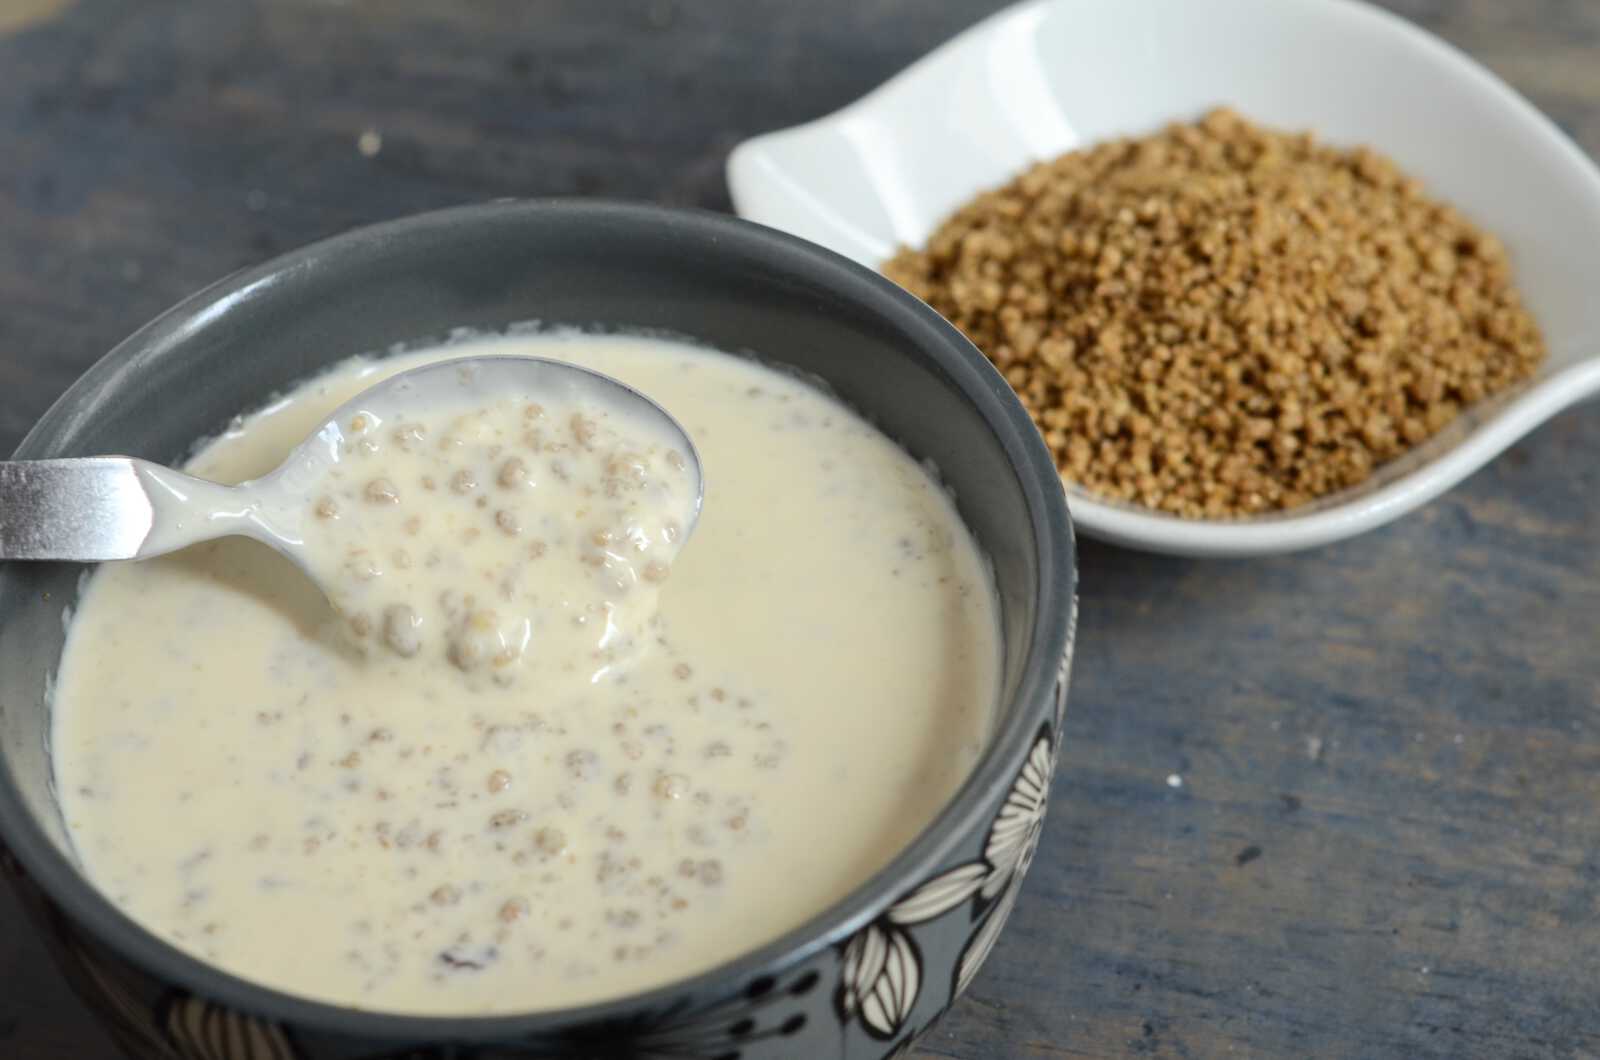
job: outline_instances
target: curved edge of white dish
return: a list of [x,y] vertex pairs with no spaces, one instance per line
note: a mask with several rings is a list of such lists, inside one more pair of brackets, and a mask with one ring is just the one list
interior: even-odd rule
[[[734,146],[723,168],[736,215],[810,239],[873,269],[893,255],[896,245],[870,235],[848,219],[837,214],[774,161],[767,150],[771,145],[843,123],[894,95],[931,81],[948,82],[960,76],[965,58],[998,33],[1029,32],[1050,6],[1051,0],[1024,0],[982,19],[940,45],[859,98],[834,111],[804,123],[756,135]],[[808,213],[827,219],[824,226],[794,224],[793,219]]]
[[1572,366],[1536,384],[1436,460],[1356,499],[1309,514],[1287,513],[1237,521],[1193,520],[1105,503],[1074,489],[1067,490],[1073,522],[1084,534],[1106,542],[1171,555],[1208,558],[1236,558],[1293,552],[1322,546],[1375,529],[1431,501],[1477,471],[1556,414],[1600,392],[1600,358]]
[[[1382,526],[1442,495],[1560,412],[1600,392],[1600,350],[1587,358],[1539,377],[1439,455],[1376,486],[1357,486],[1346,498],[1330,497],[1307,511],[1291,511],[1228,521],[1188,519],[1102,500],[1074,487],[1066,489],[1074,522],[1086,536],[1130,548],[1178,556],[1228,558],[1287,553],[1327,545]],[[837,127],[848,129],[853,118],[911,92],[923,93],[960,77],[969,56],[1013,34],[1031,32],[1052,6],[1053,0],[1023,0],[971,26],[848,105],[806,123],[764,133],[740,143],[730,152],[725,172],[735,210],[741,216],[813,240],[874,270],[895,251],[894,243],[862,229],[784,169],[769,149]],[[1600,202],[1600,169],[1554,122],[1498,76],[1458,48],[1393,13],[1361,0],[1279,0],[1323,7],[1325,17],[1372,20],[1413,47],[1427,51],[1519,115],[1550,148],[1589,174]]]

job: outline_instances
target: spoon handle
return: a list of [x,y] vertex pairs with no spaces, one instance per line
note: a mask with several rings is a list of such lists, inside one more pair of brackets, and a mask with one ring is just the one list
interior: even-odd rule
[[139,478],[138,465],[145,463],[123,456],[23,462],[0,462],[0,560],[61,560],[94,561],[134,558],[149,535],[154,519],[154,508]]

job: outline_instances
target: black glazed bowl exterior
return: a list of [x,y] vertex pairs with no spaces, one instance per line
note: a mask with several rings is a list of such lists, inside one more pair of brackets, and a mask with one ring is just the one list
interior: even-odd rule
[[709,973],[611,1003],[519,1016],[454,1018],[395,1016],[335,1007],[274,992],[226,974],[172,948],[126,918],[78,875],[50,789],[46,698],[83,568],[64,564],[0,564],[0,856],[66,973],[128,1053],[143,1060],[509,1060],[524,1057],[869,1060],[901,1054],[973,977],[1012,908],[1038,838],[1060,739],[1075,614],[1075,555],[1068,513],[1054,468],[1030,421],[1000,376],[952,326],[886,280],[827,251],[760,226],[719,215],[597,202],[496,203],[429,214],[344,234],[226,279],[182,303],[115,348],[55,405],[21,444],[16,459],[119,453],[173,462],[236,414],[343,357],[444,338],[458,326],[493,331],[521,321],[670,331],[815,373],[917,457],[935,461],[995,570],[1006,642],[998,726],[975,772],[930,828],[841,904]]

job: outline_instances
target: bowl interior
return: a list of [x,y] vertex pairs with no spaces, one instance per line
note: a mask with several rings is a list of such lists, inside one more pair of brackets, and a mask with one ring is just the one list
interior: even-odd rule
[[[1525,397],[1492,403],[1359,487],[1283,516],[1236,523],[1195,523],[1073,495],[1075,512],[1086,531],[1134,545],[1201,554],[1242,554],[1315,544],[1378,524],[1451,485],[1542,419],[1600,381],[1600,303],[1587,289],[1600,264],[1600,171],[1541,114],[1473,60],[1401,19],[1352,0],[1030,0],[980,23],[852,106],[824,119],[749,141],[729,158],[729,180],[740,214],[809,238],[876,268],[898,245],[920,245],[949,213],[980,191],[1003,184],[1031,163],[1107,138],[1141,134],[1224,103],[1269,126],[1314,130],[1330,143],[1373,145],[1504,241],[1512,255],[1520,287],[1546,333],[1551,356]],[[1470,453],[1457,447],[1485,427]]]
[[[199,439],[324,366],[354,354],[445,338],[459,326],[494,331],[521,322],[666,330],[818,376],[917,456],[935,462],[994,568],[1005,630],[1004,703],[1015,707],[1019,688],[1050,687],[1072,590],[1070,531],[1046,457],[1010,393],[963,339],[918,302],[865,271],[807,245],[731,219],[624,206],[543,204],[466,208],[378,227],[307,249],[204,292],[137,334],[83,378],[24,441],[17,458],[120,453],[176,463]],[[48,693],[83,568],[64,564],[0,564],[0,829],[27,869],[71,912],[143,959],[179,976],[201,974],[197,965],[127,923],[77,877],[50,788]],[[1020,710],[1002,706],[993,752],[1013,740],[1018,761],[1030,736]],[[236,982],[235,1000],[257,1009],[266,991],[249,994]],[[987,758],[964,792],[984,782]],[[918,844],[937,843],[938,823]]]

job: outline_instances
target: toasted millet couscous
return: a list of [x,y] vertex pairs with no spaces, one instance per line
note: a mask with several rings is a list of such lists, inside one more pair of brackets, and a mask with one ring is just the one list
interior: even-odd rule
[[1545,356],[1542,334],[1518,295],[1503,246],[1375,151],[1322,145],[1312,134],[1270,131],[1223,109],[1145,137],[1112,141],[1036,165],[1004,187],[982,194],[948,218],[921,250],[901,249],[883,271],[957,325],[999,368],[1038,425],[1065,481],[1096,495],[1192,518],[1229,518],[1294,507],[1362,482],[1380,465],[1436,434],[1467,406],[1529,378]]

